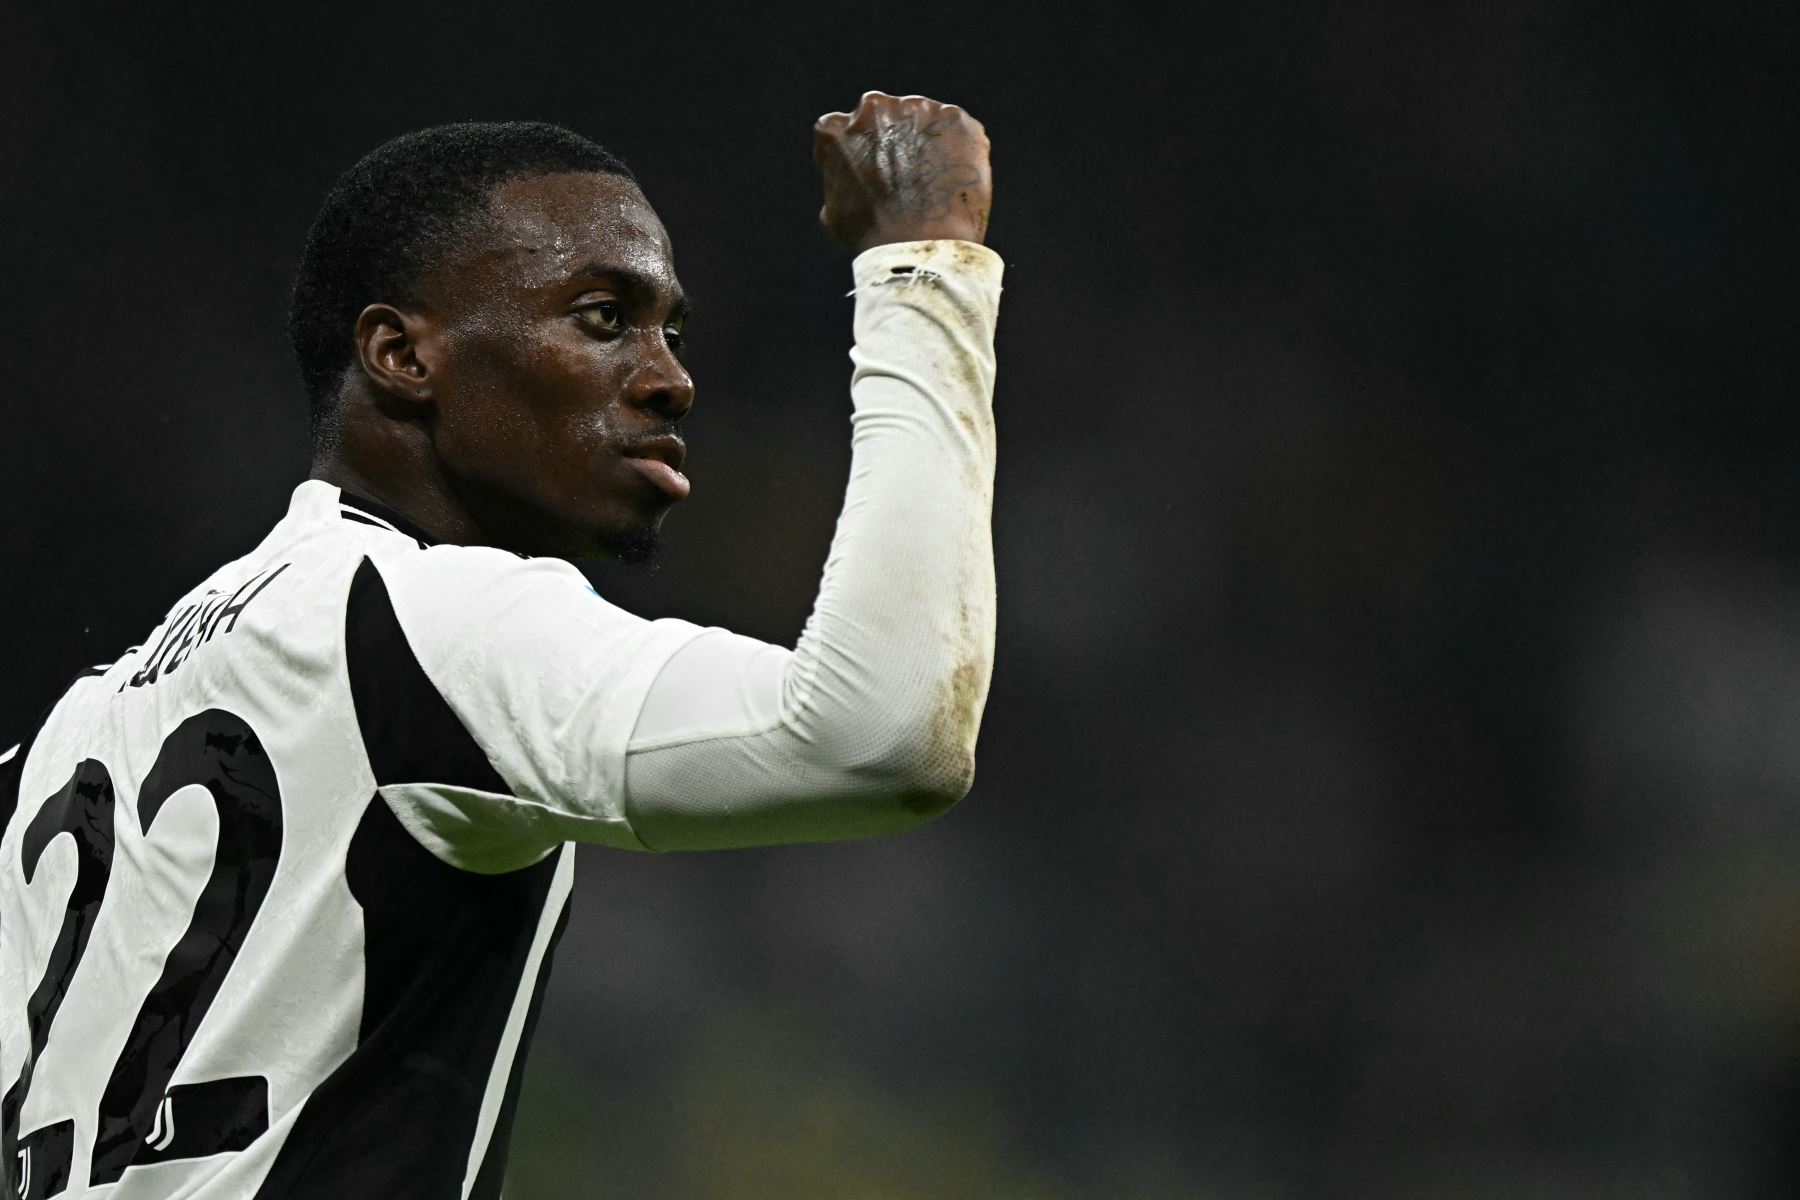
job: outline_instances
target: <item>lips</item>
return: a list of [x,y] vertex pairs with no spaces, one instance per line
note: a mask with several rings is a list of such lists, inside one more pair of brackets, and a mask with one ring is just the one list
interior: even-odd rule
[[686,445],[678,436],[662,435],[633,441],[623,453],[629,458],[652,459],[664,463],[678,473],[685,459]]
[[672,498],[678,500],[686,497],[691,489],[691,483],[680,469],[685,457],[685,445],[678,437],[662,436],[635,442],[624,452],[625,461],[652,484]]

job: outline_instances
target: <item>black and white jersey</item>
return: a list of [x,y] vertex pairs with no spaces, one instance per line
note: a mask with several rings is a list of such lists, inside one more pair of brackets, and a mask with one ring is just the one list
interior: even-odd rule
[[263,543],[182,599],[139,649],[78,679],[0,769],[0,1072],[4,1173],[17,1197],[497,1197],[525,1050],[571,888],[573,840],[636,846],[621,812],[625,748],[645,691],[666,659],[701,630],[682,621],[643,621],[604,602],[570,564],[481,548],[434,546],[395,514],[310,480]]

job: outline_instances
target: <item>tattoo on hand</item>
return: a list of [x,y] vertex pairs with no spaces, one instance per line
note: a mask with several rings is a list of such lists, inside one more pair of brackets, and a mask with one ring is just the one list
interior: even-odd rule
[[974,165],[965,161],[945,161],[939,154],[936,142],[952,119],[943,116],[917,129],[891,128],[863,143],[862,163],[878,168],[873,178],[892,180],[893,190],[888,198],[895,208],[928,221],[950,216],[957,191],[978,185],[982,176]]

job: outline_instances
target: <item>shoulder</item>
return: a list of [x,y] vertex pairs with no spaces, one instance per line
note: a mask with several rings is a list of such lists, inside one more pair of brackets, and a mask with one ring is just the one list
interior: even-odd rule
[[603,677],[635,664],[667,656],[668,648],[691,637],[699,628],[679,619],[646,620],[605,600],[574,565],[555,558],[528,558],[489,548],[437,546],[390,556],[371,556],[358,567],[347,596],[345,639],[366,649],[375,643],[402,645],[447,694],[480,685],[581,694]]
[[559,559],[522,557],[502,550],[482,547],[434,546],[392,554],[372,555],[358,568],[351,590],[351,608],[365,607],[371,595],[383,595],[409,633],[476,633],[485,641],[528,632],[534,625],[636,619],[602,600],[587,579],[571,564]]
[[465,585],[475,587],[546,586],[572,587],[591,595],[595,593],[585,577],[570,563],[562,559],[526,556],[491,547],[435,544],[421,549],[404,537],[394,553],[383,555],[380,564],[383,574],[413,584]]

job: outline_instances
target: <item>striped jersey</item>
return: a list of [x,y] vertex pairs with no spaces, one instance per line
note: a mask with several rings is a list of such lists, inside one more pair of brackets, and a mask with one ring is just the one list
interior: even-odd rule
[[437,546],[395,513],[309,480],[262,543],[181,599],[139,648],[78,678],[0,769],[0,1170],[16,1197],[176,1198],[498,1197],[525,1053],[572,885],[572,840],[636,846],[622,812],[625,749],[644,695],[663,663],[701,630],[682,621],[645,621],[604,602],[570,564],[484,548]]

